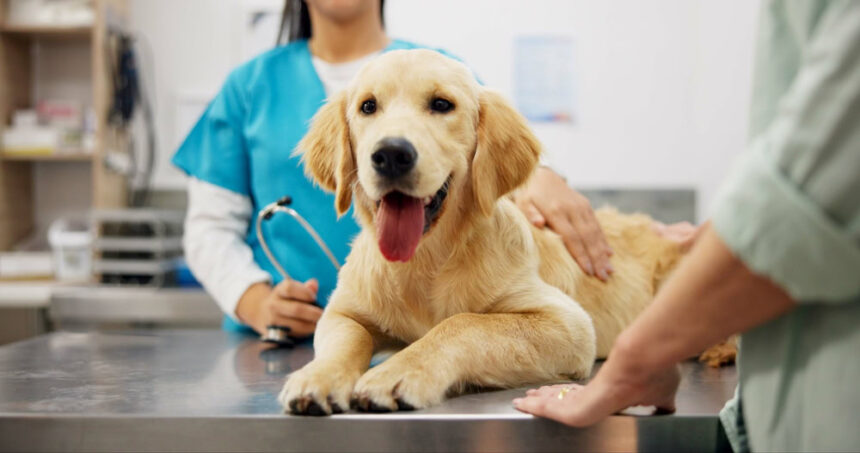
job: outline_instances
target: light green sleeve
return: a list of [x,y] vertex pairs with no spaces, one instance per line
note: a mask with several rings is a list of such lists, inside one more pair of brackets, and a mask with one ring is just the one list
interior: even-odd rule
[[[717,196],[713,219],[715,229],[731,250],[754,271],[767,277],[786,290],[796,301],[835,303],[851,300],[860,293],[860,2],[832,2],[822,13],[814,28],[795,33],[796,42],[786,44],[802,51],[802,63],[789,88],[781,97],[772,121],[751,143]],[[778,52],[781,44],[775,43],[769,51]]]

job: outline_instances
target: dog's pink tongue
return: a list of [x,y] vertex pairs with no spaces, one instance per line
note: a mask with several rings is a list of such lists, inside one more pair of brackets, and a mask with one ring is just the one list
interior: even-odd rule
[[376,221],[379,248],[384,257],[390,261],[400,261],[405,262],[412,258],[423,233],[424,225],[424,206],[420,199],[408,196],[398,192],[394,192],[385,196],[380,203]]

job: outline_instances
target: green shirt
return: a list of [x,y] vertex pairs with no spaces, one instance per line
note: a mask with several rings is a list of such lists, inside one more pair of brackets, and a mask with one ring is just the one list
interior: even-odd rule
[[739,398],[732,399],[720,415],[735,450],[773,451],[860,450],[860,0],[784,0],[767,2],[762,14],[752,101],[750,145],[717,197],[713,221],[715,229],[728,246],[750,269],[767,277],[787,291],[799,305],[795,310],[742,335],[739,363]]

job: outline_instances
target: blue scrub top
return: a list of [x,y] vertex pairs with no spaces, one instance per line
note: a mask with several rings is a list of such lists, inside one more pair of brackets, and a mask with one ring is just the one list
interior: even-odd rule
[[[292,155],[297,144],[307,131],[311,118],[324,103],[326,98],[323,86],[313,66],[307,40],[300,40],[264,53],[234,70],[173,157],[172,162],[189,175],[248,197],[253,203],[254,213],[244,240],[252,249],[256,263],[271,275],[274,284],[283,279],[266,257],[256,237],[254,223],[260,209],[286,195],[292,196],[292,207],[314,227],[342,264],[349,252],[351,240],[360,231],[351,211],[338,220],[334,205],[334,196],[315,186],[305,175],[300,158]],[[337,281],[336,270],[306,231],[289,216],[279,214],[263,224],[263,230],[272,252],[292,278],[299,281],[315,278],[319,281],[318,303],[324,307]],[[424,48],[409,42],[394,39],[385,50]],[[225,328],[236,329],[237,325],[227,318]]]

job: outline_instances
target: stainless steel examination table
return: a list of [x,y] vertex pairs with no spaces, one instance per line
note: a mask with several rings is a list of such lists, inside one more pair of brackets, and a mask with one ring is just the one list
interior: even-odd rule
[[442,405],[421,411],[386,414],[349,413],[325,418],[283,416],[276,399],[286,373],[299,368],[313,357],[309,344],[291,350],[277,349],[249,337],[212,330],[183,330],[179,331],[135,331],[123,333],[54,333],[0,348],[0,451],[351,451],[468,451],[713,450],[717,442],[719,409],[732,394],[736,380],[735,368],[708,369],[695,362],[685,362],[676,415],[649,417],[616,416],[588,429],[575,429],[514,411],[509,402],[524,390],[491,391],[455,397]]

